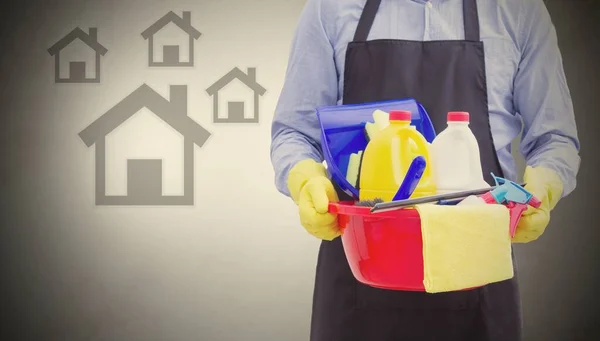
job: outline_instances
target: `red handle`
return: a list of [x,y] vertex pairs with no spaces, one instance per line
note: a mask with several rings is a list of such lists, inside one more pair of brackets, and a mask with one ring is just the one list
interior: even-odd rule
[[527,204],[518,204],[513,202],[509,202],[506,206],[510,211],[510,237],[514,239],[515,233],[517,230],[517,226],[519,223],[520,218],[521,220],[521,216],[526,209],[527,211]]
[[537,198],[534,196],[532,196],[532,197],[528,203],[531,206],[535,208],[539,208],[540,207],[542,202]]
[[339,212],[339,204],[335,202],[330,202],[328,208],[329,213],[338,214]]

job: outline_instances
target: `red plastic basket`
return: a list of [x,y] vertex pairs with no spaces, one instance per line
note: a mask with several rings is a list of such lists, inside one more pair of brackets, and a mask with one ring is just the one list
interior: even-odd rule
[[409,291],[425,291],[424,283],[423,249],[420,218],[417,210],[413,208],[402,209],[372,214],[369,207],[358,206],[353,202],[330,203],[329,212],[338,214],[338,221],[343,233],[341,237],[347,259],[353,274],[358,281],[376,288]]

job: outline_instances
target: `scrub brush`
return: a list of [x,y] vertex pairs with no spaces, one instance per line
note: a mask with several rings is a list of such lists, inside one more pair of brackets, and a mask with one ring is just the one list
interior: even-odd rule
[[378,128],[375,123],[370,122],[366,122],[365,127],[365,136],[368,143],[379,131]]
[[371,140],[380,132],[389,125],[389,114],[381,110],[378,109],[373,112],[373,116],[374,122],[366,122],[365,127],[365,132],[367,143]]
[[[374,122],[366,122],[364,131],[367,142],[367,144],[380,132],[389,125],[389,114],[381,110],[378,109],[373,112],[373,116]],[[355,188],[360,191],[360,178],[362,163],[364,152],[360,151],[359,153],[360,159],[358,163],[358,168],[356,181]]]
[[371,200],[364,200],[356,202],[355,205],[358,206],[373,207],[377,204],[385,202],[384,201],[384,200],[380,198],[375,198]]
[[362,155],[363,151],[362,150],[355,153],[350,154],[347,170],[346,179],[350,184],[356,188],[358,188],[358,177],[360,170],[360,163],[362,159]]
[[374,111],[373,115],[375,123],[378,127],[379,132],[380,131],[387,127],[390,123],[389,118],[389,113],[386,112],[378,109]]
[[[349,160],[348,169],[346,177],[347,181],[357,189],[360,190],[360,173],[362,162],[364,152],[362,150],[351,154]],[[376,204],[385,202],[380,198],[376,198],[372,200],[368,200],[358,201],[355,205],[360,206],[374,207]]]
[[[373,112],[373,118],[374,122],[366,122],[364,130],[365,136],[367,143],[371,141],[376,135],[389,125],[389,113],[388,113],[378,109]],[[360,166],[362,162],[362,149],[356,153],[352,153],[350,156],[346,176],[346,180],[358,190],[359,182]]]
[[[373,118],[374,122],[366,122],[364,132],[368,144],[375,136],[389,125],[389,113],[378,109],[373,112]],[[362,162],[364,154],[362,150],[357,153],[351,154],[347,174],[347,180],[358,190],[360,190],[360,177]],[[377,204],[385,202],[380,198],[373,198],[375,199],[358,201],[355,205],[360,206],[373,207]]]

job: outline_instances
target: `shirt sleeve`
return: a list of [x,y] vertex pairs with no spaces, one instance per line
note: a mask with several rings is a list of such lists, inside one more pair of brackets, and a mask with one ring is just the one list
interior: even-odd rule
[[338,95],[338,78],[336,69],[334,49],[329,37],[333,35],[335,20],[327,20],[336,13],[327,9],[327,0],[308,0],[303,9],[291,45],[291,49],[285,79],[272,122],[270,155],[275,175],[275,184],[278,191],[290,197],[287,187],[287,179],[289,171],[298,161],[309,158],[319,162],[323,161],[320,139],[320,128],[316,113],[316,108],[325,105],[333,105],[337,103]]
[[523,121],[523,129],[520,149],[528,165],[546,167],[558,172],[564,184],[563,197],[571,193],[576,187],[576,177],[580,166],[579,144],[573,106],[564,71],[555,28],[543,0],[523,0],[519,23],[521,59],[514,83],[514,106]]

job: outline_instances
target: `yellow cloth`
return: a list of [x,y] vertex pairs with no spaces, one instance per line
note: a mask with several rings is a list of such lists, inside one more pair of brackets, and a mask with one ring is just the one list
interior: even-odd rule
[[480,286],[509,279],[514,276],[514,272],[511,255],[511,239],[509,233],[509,226],[510,218],[509,211],[504,205],[478,205],[456,206],[424,204],[415,206],[420,215],[423,239],[424,285],[427,292],[434,293],[461,290]]

